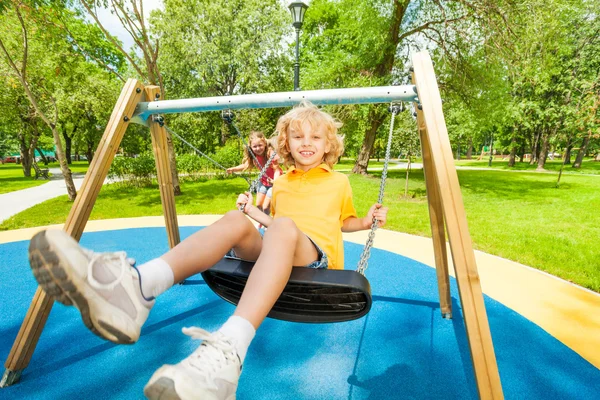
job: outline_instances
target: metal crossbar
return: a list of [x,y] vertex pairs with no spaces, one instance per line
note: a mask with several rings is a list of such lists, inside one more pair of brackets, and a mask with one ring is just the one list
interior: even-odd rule
[[146,121],[151,114],[162,114],[194,112],[218,111],[228,109],[250,109],[288,107],[296,105],[305,99],[317,105],[356,104],[388,103],[395,101],[403,101],[412,102],[418,99],[415,85],[401,85],[397,86],[388,86],[365,88],[331,89],[303,91],[283,92],[226,96],[146,102],[139,102],[130,121],[146,125]]

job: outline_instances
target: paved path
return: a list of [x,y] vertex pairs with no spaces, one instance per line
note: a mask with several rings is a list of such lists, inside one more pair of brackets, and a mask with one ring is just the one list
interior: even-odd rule
[[[0,195],[0,222],[5,220],[16,214],[44,201],[63,195],[67,194],[66,185],[61,172],[59,168],[51,168],[50,171],[53,175],[50,181],[42,185],[21,190],[7,193]],[[73,181],[78,191],[83,181],[83,175],[79,174],[73,174]]]

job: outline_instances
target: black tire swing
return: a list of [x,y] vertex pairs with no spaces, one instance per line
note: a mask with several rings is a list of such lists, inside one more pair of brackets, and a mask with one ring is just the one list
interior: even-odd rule
[[[364,249],[361,255],[356,271],[323,269],[293,268],[289,281],[267,317],[294,322],[323,323],[342,322],[361,318],[369,312],[372,304],[371,290],[369,282],[364,276],[378,221],[374,220]],[[202,273],[205,282],[218,296],[237,306],[254,263],[235,258],[226,257],[211,268]],[[389,160],[395,116],[404,109],[402,103],[390,105],[389,110],[392,114],[378,201],[382,204]],[[257,178],[259,180],[268,165],[268,161]],[[233,125],[241,138],[239,132],[230,118],[227,122]]]

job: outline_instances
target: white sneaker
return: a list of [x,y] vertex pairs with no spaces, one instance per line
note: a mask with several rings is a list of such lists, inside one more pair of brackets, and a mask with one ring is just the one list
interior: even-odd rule
[[66,305],[74,305],[80,312],[84,323],[93,333],[112,342],[129,344],[138,341],[141,328],[147,318],[154,301],[146,299],[142,296],[138,271],[131,266],[124,252],[108,253],[95,253],[82,247],[70,236],[62,230],[48,230],[37,233],[31,240],[29,248],[30,265],[39,284],[50,297]]
[[196,327],[191,328],[183,328],[184,333],[194,338],[203,340],[202,344],[188,357],[176,365],[164,365],[155,372],[144,389],[145,396],[151,400],[193,400],[197,399],[208,400],[235,400],[238,383],[241,372],[241,361],[230,338],[219,332],[211,333]]

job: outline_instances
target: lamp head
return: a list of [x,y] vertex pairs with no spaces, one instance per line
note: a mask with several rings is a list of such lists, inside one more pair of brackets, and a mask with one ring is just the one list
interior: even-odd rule
[[308,7],[308,5],[301,1],[292,1],[288,7],[292,15],[293,21],[293,26],[298,29],[300,29],[303,23],[305,12]]

